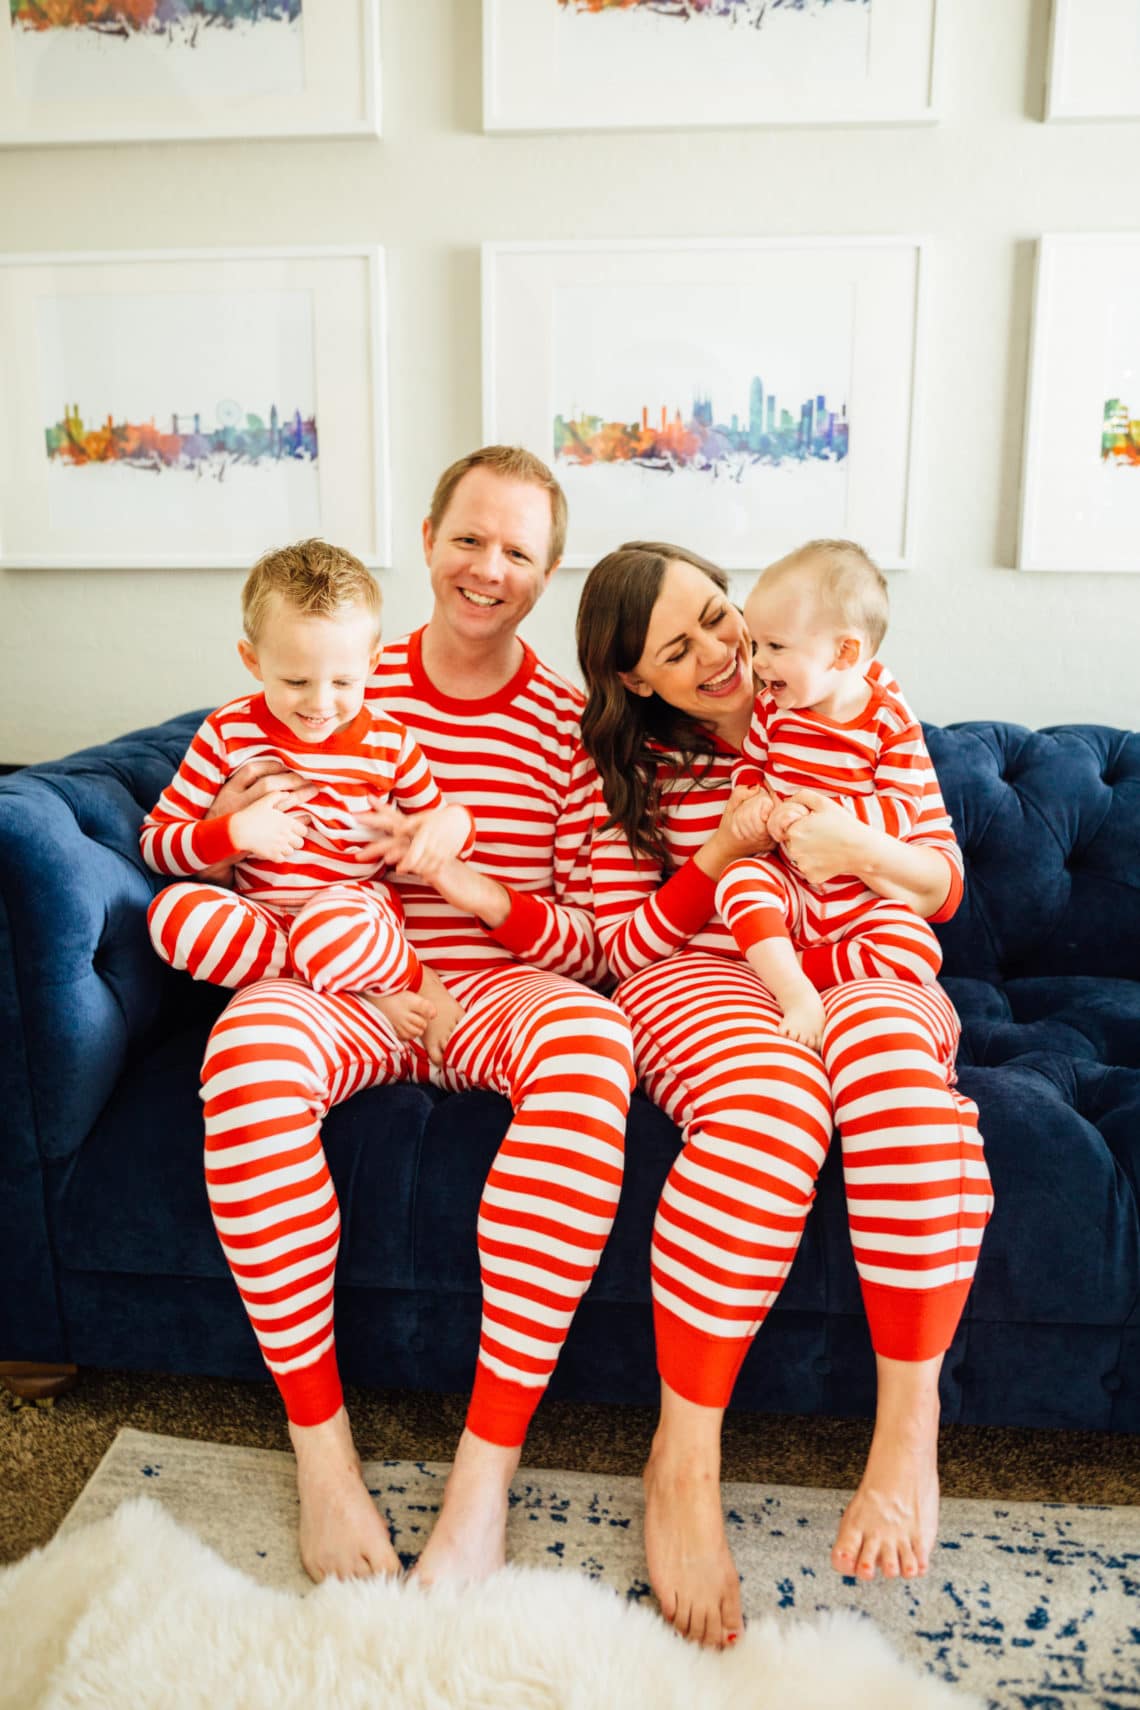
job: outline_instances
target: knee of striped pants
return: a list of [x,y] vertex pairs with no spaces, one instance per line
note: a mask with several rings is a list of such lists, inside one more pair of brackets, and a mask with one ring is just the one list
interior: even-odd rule
[[287,936],[268,911],[225,888],[182,881],[164,888],[153,900],[146,914],[151,941],[161,958],[176,969],[189,972],[193,978],[233,989],[282,974],[287,958]]
[[330,1103],[329,1047],[320,1025],[319,999],[299,985],[275,980],[242,992],[233,1000],[211,1033],[200,1078],[204,1105],[206,1183],[213,1221],[264,1359],[294,1424],[310,1425],[331,1417],[342,1403],[333,1336],[333,1282],[340,1232],[338,1203],[321,1144],[320,1125]]
[[315,991],[354,991],[373,990],[391,994],[419,984],[420,963],[404,935],[400,914],[383,892],[356,885],[330,886],[309,901],[296,915],[289,934],[289,953],[295,970]]
[[894,979],[921,984],[933,983],[940,971],[942,959],[941,947],[932,927],[910,910],[901,906],[894,910],[877,910],[873,920],[867,927],[845,935],[832,945],[815,947],[803,957],[806,972],[809,954],[816,958],[824,951],[831,951],[835,976],[831,984],[870,978]]
[[982,1236],[992,1210],[992,1191],[974,1104],[953,1086],[953,1063],[959,1024],[941,988],[872,980],[826,992],[823,1055],[831,1077],[840,1134],[852,1245],[875,1352],[900,1360],[925,1360],[945,1351],[953,1337],[974,1276]]
[[496,1083],[511,1099],[515,1114],[488,1176],[479,1209],[477,1235],[483,1290],[483,1312],[477,1369],[467,1424],[476,1435],[499,1444],[519,1445],[554,1368],[575,1311],[595,1271],[616,1214],[623,1173],[625,1125],[633,1083],[633,1061],[628,1022],[613,1003],[562,980],[555,989],[520,996],[511,1016]]

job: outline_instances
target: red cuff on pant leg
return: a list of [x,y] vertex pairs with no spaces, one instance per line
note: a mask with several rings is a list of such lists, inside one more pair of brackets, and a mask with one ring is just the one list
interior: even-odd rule
[[723,1338],[708,1335],[693,1328],[655,1301],[654,1314],[658,1374],[681,1397],[700,1406],[725,1407],[730,1399],[740,1368],[753,1340],[752,1334],[737,1338]]
[[805,947],[802,952],[801,963],[803,972],[818,991],[826,991],[840,983],[840,977],[835,964],[834,946],[829,944],[817,944]]
[[776,937],[788,938],[789,934],[784,916],[777,908],[757,907],[739,915],[731,922],[731,931],[739,949],[743,955],[754,945]]
[[545,1387],[527,1386],[504,1379],[491,1371],[480,1362],[476,1368],[475,1380],[466,1419],[466,1427],[475,1435],[498,1446],[515,1447],[523,1443],[532,1417],[545,1391]]
[[889,1287],[860,1279],[860,1283],[875,1353],[891,1359],[914,1362],[930,1359],[947,1350],[955,1334],[973,1279],[964,1279],[930,1290]]
[[283,1399],[288,1419],[298,1426],[313,1426],[324,1422],[335,1414],[344,1402],[335,1350],[331,1347],[312,1365],[285,1373],[271,1373]]

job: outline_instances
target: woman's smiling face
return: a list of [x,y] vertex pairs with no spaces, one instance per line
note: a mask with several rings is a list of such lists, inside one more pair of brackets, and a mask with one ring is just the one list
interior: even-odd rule
[[697,566],[676,558],[668,563],[649,622],[641,657],[632,671],[621,675],[628,690],[643,695],[654,693],[673,707],[714,728],[738,724],[743,711],[751,711],[755,693],[751,663],[751,641],[742,616],[718,586]]

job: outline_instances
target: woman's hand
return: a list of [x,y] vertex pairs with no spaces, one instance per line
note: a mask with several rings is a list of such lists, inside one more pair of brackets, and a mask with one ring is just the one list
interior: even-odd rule
[[778,824],[779,841],[796,867],[811,884],[820,885],[841,874],[861,875],[860,870],[867,852],[865,835],[867,828],[849,811],[818,791],[806,788],[794,792],[781,806],[806,810],[786,824]]
[[732,861],[746,856],[770,854],[775,845],[767,827],[768,816],[772,809],[772,798],[762,787],[734,787],[723,811],[719,826],[694,857],[697,866],[711,878],[718,879]]

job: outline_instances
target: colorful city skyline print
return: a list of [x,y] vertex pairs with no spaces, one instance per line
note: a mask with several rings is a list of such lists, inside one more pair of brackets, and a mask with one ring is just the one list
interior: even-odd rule
[[694,283],[670,292],[646,285],[560,286],[553,291],[551,404],[547,445],[581,533],[599,541],[635,537],[688,541],[716,556],[715,540],[762,542],[844,532],[851,426],[849,406],[854,308],[852,290],[822,277],[794,291],[775,281],[745,286]]
[[207,31],[231,31],[267,23],[295,23],[301,16],[302,0],[9,0],[12,22],[24,30],[32,32],[86,30],[109,40],[129,40],[132,36],[147,35],[177,39],[182,46],[197,47]]
[[288,458],[318,460],[318,443],[315,417],[280,411],[275,403],[262,415],[246,411],[235,400],[221,400],[213,412],[213,426],[205,426],[198,410],[189,416],[171,412],[168,427],[160,427],[153,416],[146,422],[115,421],[110,413],[96,426],[86,425],[78,403],[67,406],[61,418],[45,430],[47,458],[72,466],[117,463],[153,473],[181,469],[222,481],[230,469],[239,464],[255,465]]
[[170,265],[165,289],[109,295],[57,294],[40,300],[38,321],[41,458],[46,460],[46,502],[53,527],[134,540],[142,552],[150,541],[225,540],[231,551],[263,551],[266,540],[320,533],[321,520],[312,291],[307,289],[179,289],[179,267]]
[[719,19],[760,29],[773,13],[812,15],[854,7],[870,10],[871,0],[556,0],[559,7],[583,14],[600,14],[606,12],[631,12],[686,21],[696,18]]
[[1128,405],[1118,397],[1105,400],[1101,442],[1101,456],[1104,463],[1140,469],[1140,419],[1132,415]]

